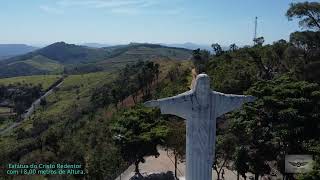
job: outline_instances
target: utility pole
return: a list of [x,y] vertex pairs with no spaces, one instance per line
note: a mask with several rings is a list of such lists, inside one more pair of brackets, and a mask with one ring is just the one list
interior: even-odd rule
[[258,17],[255,17],[255,23],[254,36],[253,40],[254,44],[255,45],[256,45],[257,33],[258,19]]

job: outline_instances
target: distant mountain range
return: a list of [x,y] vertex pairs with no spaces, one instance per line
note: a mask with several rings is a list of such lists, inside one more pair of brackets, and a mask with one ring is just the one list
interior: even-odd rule
[[[172,44],[162,43],[158,43],[161,45],[171,47],[186,48],[184,49],[194,50],[199,48],[202,49],[209,50],[207,51],[212,51],[212,49],[211,45],[191,43],[192,42],[188,42],[186,43],[176,43]],[[89,47],[96,48],[109,47],[114,45],[107,44],[95,43],[83,43],[85,44],[81,44],[81,45]],[[132,44],[142,44],[140,43],[129,43]]]
[[58,42],[22,55],[13,57],[0,61],[0,77],[8,77],[38,74],[55,74],[64,72],[71,73],[84,73],[103,70],[107,71],[116,69],[123,66],[128,63],[139,61],[166,59],[177,60],[188,60],[192,55],[192,51],[184,48],[170,47],[155,44],[137,43],[133,43],[126,45],[122,45],[99,48],[94,48],[82,45],[68,44],[64,42]]
[[85,44],[81,44],[81,45],[94,48],[100,48],[113,46],[109,44],[93,43],[83,43]]
[[0,44],[0,60],[3,59],[9,58],[15,56],[20,55],[31,52],[37,49],[39,49],[38,48],[31,46],[23,44]]
[[198,44],[187,42],[189,43],[177,44],[161,44],[169,47],[178,47],[192,50],[199,49],[204,49],[210,51],[212,51],[212,49],[211,45],[208,45]]
[[[159,43],[161,45],[171,47],[186,48],[184,49],[194,50],[199,48],[201,49],[205,49],[211,51],[212,49],[211,45],[197,44],[189,42],[185,43],[178,44],[178,43],[173,44]],[[85,44],[81,44],[81,45],[94,48],[100,48],[114,46],[109,44],[93,43],[83,43]],[[129,43],[132,44],[147,44],[145,43]]]

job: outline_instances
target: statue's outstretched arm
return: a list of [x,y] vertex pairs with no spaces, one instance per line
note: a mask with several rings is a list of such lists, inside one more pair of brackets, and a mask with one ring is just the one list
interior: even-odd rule
[[243,104],[248,102],[252,102],[256,100],[256,97],[252,96],[243,95],[225,94],[213,91],[213,101],[214,101],[216,105],[215,112],[217,117],[229,112],[240,108]]
[[174,115],[187,119],[190,115],[192,103],[191,102],[192,91],[188,91],[186,92],[172,97],[155,100],[152,100],[144,103],[145,106],[150,107],[159,107],[161,111],[162,114],[170,114]]

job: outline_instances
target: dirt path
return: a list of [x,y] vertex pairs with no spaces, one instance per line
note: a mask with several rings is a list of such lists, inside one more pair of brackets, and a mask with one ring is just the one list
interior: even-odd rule
[[[163,149],[159,149],[160,157],[156,158],[152,156],[148,157],[145,158],[146,162],[140,164],[140,168],[139,168],[142,175],[147,175],[155,173],[160,173],[170,171],[174,172],[174,168],[173,157],[169,157],[167,152]],[[135,167],[136,166],[132,165],[130,167],[114,180],[129,180],[133,175],[134,177],[134,171]],[[237,179],[237,175],[235,172],[225,168],[224,170],[225,172],[223,180],[233,180]],[[180,180],[185,180],[184,175],[185,177],[185,162],[183,163],[179,163],[178,166],[178,176]],[[190,87],[191,89],[194,85],[194,84],[197,74],[195,69],[192,69],[191,73],[193,78]],[[212,179],[215,180],[217,179],[217,175],[214,169],[212,173],[213,175]],[[126,99],[126,101],[130,101],[132,99]],[[238,179],[243,180],[242,176]],[[130,104],[133,102],[129,103],[128,102],[124,104]],[[250,175],[249,173],[247,177],[251,176]]]
[[195,68],[193,68],[191,72],[192,77],[192,81],[190,87],[190,89],[193,89],[196,78],[198,74],[197,73]]

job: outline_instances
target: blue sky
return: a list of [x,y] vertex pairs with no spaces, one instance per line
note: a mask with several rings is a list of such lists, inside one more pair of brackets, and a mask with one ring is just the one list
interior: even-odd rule
[[254,17],[259,16],[258,35],[265,37],[267,43],[271,43],[276,40],[283,39],[288,39],[290,33],[299,30],[297,22],[293,21],[289,22],[285,16],[285,13],[291,2],[296,2],[298,1],[279,0],[165,0],[0,0],[0,43],[48,44],[59,41],[64,41],[70,43],[81,43],[90,42],[114,44],[121,44],[131,42],[170,43],[177,43],[192,42],[200,44],[206,44],[219,43],[223,45],[228,45],[235,42],[240,45],[251,44],[254,28]]

